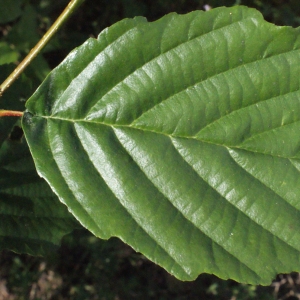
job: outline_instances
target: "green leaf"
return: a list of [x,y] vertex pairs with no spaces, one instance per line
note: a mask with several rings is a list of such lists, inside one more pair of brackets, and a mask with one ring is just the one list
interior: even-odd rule
[[13,63],[14,62],[18,59],[19,55],[19,53],[11,48],[6,42],[0,42],[0,65],[5,64]]
[[180,279],[193,280],[202,272],[253,284],[268,284],[275,275],[281,272],[300,271],[300,184],[300,134],[300,63],[300,30],[268,24],[257,11],[243,7],[213,9],[208,12],[196,11],[186,15],[171,14],[151,24],[142,18],[126,19],[103,31],[97,39],[91,39],[72,52],[59,67],[54,70],[27,103],[27,110],[23,119],[23,127],[38,171],[81,223],[98,237],[105,238],[117,236]]
[[[18,50],[20,55],[23,56],[27,55],[40,39],[38,18],[38,14],[33,5],[27,4],[24,8],[22,15],[20,19],[12,28],[5,37],[6,43],[13,45]],[[32,62],[27,68],[26,73],[33,81],[33,82],[38,81],[38,84],[47,76],[50,71],[47,61],[44,59],[42,54],[39,54]]]
[[11,138],[6,140],[2,145],[0,149],[0,199],[1,203],[0,208],[0,250],[7,249],[20,253],[25,253],[33,255],[44,255],[49,252],[55,250],[58,246],[62,237],[74,229],[79,227],[79,225],[63,204],[61,204],[44,180],[37,175],[31,156],[26,143],[23,139],[19,140],[16,133],[14,140],[12,132]]
[[39,41],[40,37],[38,30],[38,17],[37,13],[35,9],[32,5],[28,4],[25,6],[20,19],[18,21],[12,28],[5,37],[5,38],[9,43],[14,44],[16,48],[20,51],[20,50],[24,51],[28,51]]
[[23,1],[21,0],[7,1],[9,0],[0,0],[0,8],[1,6],[0,13],[0,24],[9,22],[14,20],[21,15],[21,6]]

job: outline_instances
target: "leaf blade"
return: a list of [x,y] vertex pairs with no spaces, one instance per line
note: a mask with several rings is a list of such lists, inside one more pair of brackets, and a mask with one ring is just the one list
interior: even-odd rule
[[[275,26],[263,21],[262,16],[254,10],[242,7],[216,9],[206,13],[196,12],[183,16],[172,14],[150,24],[141,19],[125,20],[102,33],[97,40],[89,40],[74,52],[56,69],[28,102],[23,125],[38,171],[81,223],[99,237],[117,236],[179,278],[192,281],[201,272],[213,273],[220,277],[255,284],[266,284],[279,272],[291,272],[299,262],[299,247],[298,192],[299,165],[298,161],[299,75],[300,42],[299,29]],[[44,167],[47,157],[51,161]],[[291,179],[286,183],[285,174]],[[44,152],[38,148],[43,144]]]

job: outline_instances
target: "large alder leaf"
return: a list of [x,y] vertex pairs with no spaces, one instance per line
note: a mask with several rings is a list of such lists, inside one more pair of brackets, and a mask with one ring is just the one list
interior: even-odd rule
[[14,140],[13,137],[17,138],[19,134],[13,132],[10,138],[4,141],[0,148],[0,250],[6,249],[21,253],[25,253],[33,255],[44,255],[58,248],[62,237],[80,226],[73,216],[69,213],[67,209],[58,199],[43,179],[39,177],[36,171],[26,143],[23,138],[20,140]]
[[97,39],[90,39],[72,52],[59,67],[54,70],[27,103],[27,110],[23,119],[23,126],[38,171],[81,223],[97,236],[106,239],[112,236],[118,237],[182,280],[193,280],[202,272],[253,284],[268,284],[275,275],[281,272],[300,271],[300,134],[300,30],[287,27],[277,27],[264,21],[260,13],[247,7],[217,8],[208,12],[196,11],[186,15],[170,14],[151,24],[142,18],[124,20],[103,31]]

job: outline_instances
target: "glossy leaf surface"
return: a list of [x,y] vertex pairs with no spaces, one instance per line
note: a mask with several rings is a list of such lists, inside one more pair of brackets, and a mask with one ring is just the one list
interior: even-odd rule
[[202,272],[253,284],[268,284],[277,273],[300,270],[300,182],[300,134],[300,90],[300,40],[299,29],[275,26],[266,22],[257,11],[243,7],[213,9],[208,12],[195,12],[185,15],[170,14],[151,24],[142,18],[124,20],[103,31],[97,39],[91,39],[72,52],[59,67],[54,70],[28,102],[23,121],[24,130],[38,171],[81,223],[98,237],[105,238],[117,236],[179,278],[185,280],[195,279]]

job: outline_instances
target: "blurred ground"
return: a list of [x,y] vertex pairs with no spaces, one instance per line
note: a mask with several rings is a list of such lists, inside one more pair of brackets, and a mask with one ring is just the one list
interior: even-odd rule
[[131,248],[115,238],[105,241],[95,238],[88,231],[81,229],[65,237],[58,252],[43,258],[20,255],[5,251],[0,254],[0,300],[66,300],[70,299],[79,300],[88,299],[111,300],[128,300],[132,299],[155,300],[238,300],[257,299],[261,300],[282,299],[292,300],[300,298],[300,277],[299,273],[278,276],[270,286],[253,286],[237,283],[231,280],[222,280],[212,275],[202,274],[195,282],[181,282],[170,275],[160,267],[155,265],[140,254],[134,252]]
[[[278,296],[282,289],[279,285],[283,283],[284,278],[275,287],[258,287],[240,284],[230,280],[225,281],[211,275],[203,274],[195,282],[180,282],[161,268],[153,264],[141,255],[134,252],[131,248],[114,238],[107,241],[103,241],[94,237],[88,232],[84,230],[79,230],[65,237],[59,251],[45,258],[31,257],[27,255],[19,255],[4,251],[0,256],[0,300],[24,299],[37,300],[90,299],[113,300],[147,299],[167,300],[175,299],[179,300],[218,299],[222,300],[229,299],[279,299]],[[285,284],[286,288],[286,294],[293,290]]]

